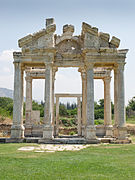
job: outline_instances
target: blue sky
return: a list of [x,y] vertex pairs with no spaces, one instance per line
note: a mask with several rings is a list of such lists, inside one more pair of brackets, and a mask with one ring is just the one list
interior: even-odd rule
[[[135,71],[134,72],[135,64],[135,44],[134,46],[135,37],[134,33],[135,29],[135,0],[67,0],[69,1],[61,0],[0,0],[0,67],[0,87],[5,87],[13,89],[13,79],[12,50],[19,50],[17,42],[19,38],[21,38],[29,33],[33,33],[45,27],[45,19],[49,17],[54,17],[56,24],[57,28],[56,32],[61,35],[62,29],[63,24],[73,24],[75,27],[75,34],[80,34],[81,30],[81,25],[83,21],[88,23],[99,28],[99,31],[106,32],[113,36],[113,35],[121,39],[121,43],[120,48],[125,48],[130,49],[126,59],[127,63],[125,69],[125,80],[126,98],[126,102],[135,95],[135,85],[134,81]],[[80,76],[77,70],[67,69],[67,71],[60,70],[56,76],[56,92],[74,92],[78,93],[81,92],[81,83]],[[33,97],[40,100],[43,98],[44,81],[39,81],[38,83],[36,80],[33,84]],[[103,97],[103,82],[95,82],[95,98],[96,100]],[[61,86],[61,82],[62,83],[64,81],[69,82]],[[70,75],[72,80],[71,83],[68,79],[70,73]],[[113,83],[112,85],[112,100],[113,98]],[[36,88],[40,86],[40,90],[43,93],[39,93],[39,89]],[[100,85],[101,89],[98,91]],[[72,78],[74,75],[74,79]]]

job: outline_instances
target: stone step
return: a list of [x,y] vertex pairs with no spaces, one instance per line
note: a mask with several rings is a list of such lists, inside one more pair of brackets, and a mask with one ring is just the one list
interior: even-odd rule
[[6,142],[6,138],[0,138],[0,143],[5,143]]
[[58,138],[80,138],[80,136],[76,135],[62,135],[58,136]]
[[100,141],[96,139],[94,140],[89,140],[89,141],[83,138],[55,138],[51,140],[41,139],[39,139],[38,143],[43,144],[41,143],[46,144],[95,144],[100,143]]
[[129,139],[124,140],[120,140],[112,138],[100,138],[91,140],[87,140],[83,138],[74,137],[70,138],[55,138],[51,140],[47,140],[42,138],[36,137],[28,137],[27,139],[27,137],[23,139],[19,139],[5,138],[0,138],[0,143],[31,143],[48,144],[94,144],[103,143],[120,144],[127,144],[131,143],[131,140]]
[[13,138],[6,138],[6,143],[25,143],[26,142],[25,139],[21,139]]
[[37,137],[33,138],[35,137],[28,137],[30,138],[25,138],[26,143],[38,143],[38,140],[41,138],[35,138]]

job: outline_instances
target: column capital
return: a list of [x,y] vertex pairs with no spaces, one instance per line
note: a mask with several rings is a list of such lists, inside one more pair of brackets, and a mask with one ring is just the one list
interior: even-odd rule
[[17,67],[21,70],[22,68],[22,66],[20,62],[18,62],[14,61],[14,63],[13,61],[14,67],[18,68]]
[[125,71],[124,70],[124,67],[126,63],[124,62],[120,62],[122,63],[118,63],[113,67],[115,68],[113,68],[115,73],[116,73],[121,70]]
[[84,67],[80,67],[78,68],[78,72],[82,73],[80,72],[86,72],[86,70],[85,65]]
[[53,80],[55,80],[55,75],[58,70],[58,67],[54,67],[53,66],[52,71]]
[[30,81],[31,82],[32,81],[32,77],[30,76],[26,76],[25,79],[26,81]]
[[82,79],[85,80],[86,80],[86,68],[84,67],[80,67],[78,70],[79,73],[80,71]]
[[85,65],[85,66],[87,70],[95,68],[94,67],[94,63],[87,63],[87,65]]
[[47,63],[49,62],[45,63],[45,69],[51,69],[49,68],[53,67],[53,63],[51,62]]
[[110,83],[112,77],[110,76],[105,77],[103,79],[104,83]]
[[124,72],[124,67],[126,63],[125,62],[123,63],[118,63],[118,70],[123,70]]
[[53,66],[53,72],[57,72],[58,71],[58,67]]

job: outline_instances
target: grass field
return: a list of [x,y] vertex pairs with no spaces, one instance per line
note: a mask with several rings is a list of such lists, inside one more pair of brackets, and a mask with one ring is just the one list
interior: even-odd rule
[[59,179],[68,180],[80,180],[78,179],[87,180],[135,180],[135,144],[125,145],[108,145],[102,144],[98,146],[92,146],[82,150],[73,152],[69,151],[51,153],[43,152],[45,153],[29,152],[23,152],[18,151],[18,147],[29,146],[39,146],[36,144],[0,144],[0,180],[56,180],[61,180]]

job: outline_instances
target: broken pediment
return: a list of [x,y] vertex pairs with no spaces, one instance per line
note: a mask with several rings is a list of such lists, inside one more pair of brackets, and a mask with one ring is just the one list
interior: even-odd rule
[[49,48],[54,47],[54,33],[56,29],[56,24],[55,26],[54,21],[51,17],[51,19],[47,19],[46,22],[46,28],[39,31],[33,34],[30,34],[22,38],[18,41],[19,47],[21,47],[24,54],[26,51],[26,53],[30,51],[30,49],[39,48]]
[[73,35],[75,29],[73,25],[69,25],[67,24],[63,26],[63,31],[62,35],[60,35],[54,34],[56,29],[56,26],[53,18],[48,18],[50,19],[46,19],[46,27],[43,29],[33,34],[30,34],[24,37],[18,41],[19,47],[23,48],[22,49],[22,53],[25,54],[30,54],[36,51],[34,50],[37,49],[45,49],[52,48],[56,49],[56,53],[59,54],[67,53],[72,54],[81,54],[82,51],[86,49],[95,49],[93,48],[100,50],[100,48],[106,48],[115,49],[119,47],[120,41],[119,39],[113,36],[111,40],[110,41],[110,36],[108,33],[98,32],[98,28],[92,26],[84,22],[82,24],[82,31],[81,35],[77,36]]
[[93,27],[90,25],[84,22],[82,24],[82,35],[84,38],[84,48],[94,48],[99,49],[100,47],[111,48],[118,48],[120,43],[120,39],[119,39],[114,36],[112,37],[111,41],[109,41],[110,39],[110,35],[108,33],[98,32],[98,28],[94,27]]

